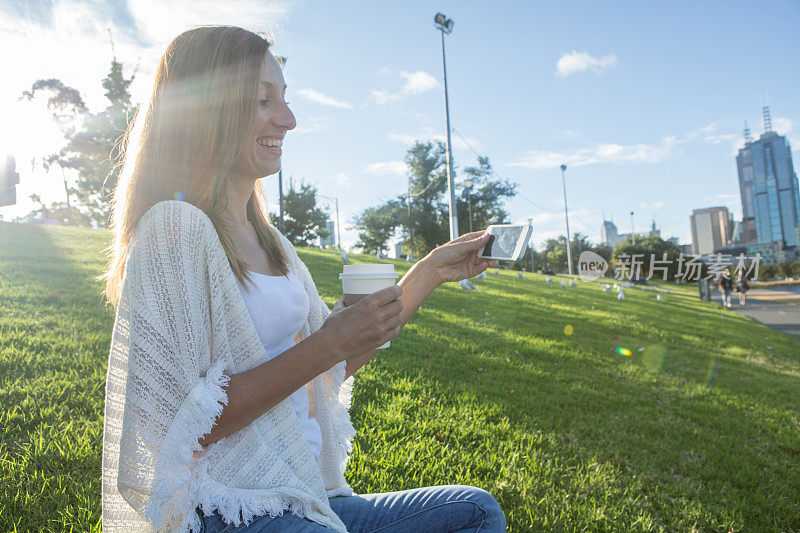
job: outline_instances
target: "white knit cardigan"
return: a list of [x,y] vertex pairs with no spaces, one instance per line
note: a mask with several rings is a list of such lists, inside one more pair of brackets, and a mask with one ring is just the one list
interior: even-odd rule
[[[111,341],[106,387],[102,468],[102,525],[104,531],[199,531],[201,523],[195,510],[199,505],[207,516],[216,509],[226,522],[241,525],[260,515],[280,515],[285,509],[339,532],[347,529],[328,504],[328,497],[354,494],[343,477],[355,432],[349,417],[352,377],[345,382],[345,362],[340,362],[307,384],[311,415],[320,423],[322,450],[317,464],[288,397],[242,429],[203,448],[197,440],[210,431],[228,398],[223,387],[232,375],[265,363],[267,356],[237,286],[237,282],[211,220],[202,211],[188,202],[162,201],[150,208],[141,218],[132,237]],[[300,279],[311,301],[308,319],[302,330],[303,338],[320,328],[330,311],[319,295],[308,270],[287,240],[277,232],[286,252],[289,270]]]

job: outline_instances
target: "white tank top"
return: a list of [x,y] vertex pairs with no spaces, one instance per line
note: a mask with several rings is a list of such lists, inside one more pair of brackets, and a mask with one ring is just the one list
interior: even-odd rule
[[[309,311],[309,299],[299,279],[291,272],[284,276],[271,276],[247,271],[255,285],[249,285],[249,295],[240,283],[239,289],[260,339],[267,353],[268,360],[273,358],[294,345],[294,339],[307,320]],[[309,417],[309,398],[304,385],[290,395],[290,402],[297,415],[301,427],[312,451],[318,462],[321,448],[321,433],[319,424],[315,419]]]

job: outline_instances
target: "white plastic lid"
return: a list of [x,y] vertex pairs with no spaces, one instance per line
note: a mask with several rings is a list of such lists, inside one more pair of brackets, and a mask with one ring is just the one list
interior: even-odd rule
[[343,272],[339,275],[339,279],[376,279],[397,278],[400,276],[394,270],[394,264],[360,264],[356,265],[343,265]]
[[343,265],[343,274],[368,273],[395,273],[393,264],[354,264],[352,265]]

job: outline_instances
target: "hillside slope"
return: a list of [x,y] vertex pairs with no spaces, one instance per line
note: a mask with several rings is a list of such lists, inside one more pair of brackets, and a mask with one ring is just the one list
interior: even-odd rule
[[[346,476],[357,493],[380,492],[441,484],[478,485],[495,495],[506,513],[510,531],[581,530],[657,531],[666,530],[763,531],[800,529],[800,343],[673,286],[658,302],[654,293],[628,289],[622,303],[596,283],[564,288],[537,275],[503,272],[476,283],[480,289],[468,294],[452,283],[438,289],[390,347],[356,374],[351,418],[358,431]],[[99,285],[93,281],[105,264],[106,231],[0,223],[0,486],[0,530],[99,530],[100,464],[105,369],[114,315],[101,301]],[[341,293],[338,253],[299,248],[326,302],[332,305]],[[355,256],[355,262],[375,262],[375,257]],[[410,265],[394,261],[401,273]]]

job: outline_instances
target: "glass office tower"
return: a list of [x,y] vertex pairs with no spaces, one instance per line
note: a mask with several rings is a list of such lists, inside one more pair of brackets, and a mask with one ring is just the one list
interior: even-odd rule
[[771,121],[768,107],[763,107],[765,132],[756,142],[750,138],[749,130],[745,128],[745,146],[738,151],[737,162],[743,215],[741,237],[742,243],[755,243],[782,242],[784,247],[789,250],[797,250],[800,228],[800,193],[798,189],[798,180],[793,167],[790,145],[784,136],[779,135],[771,129]]

